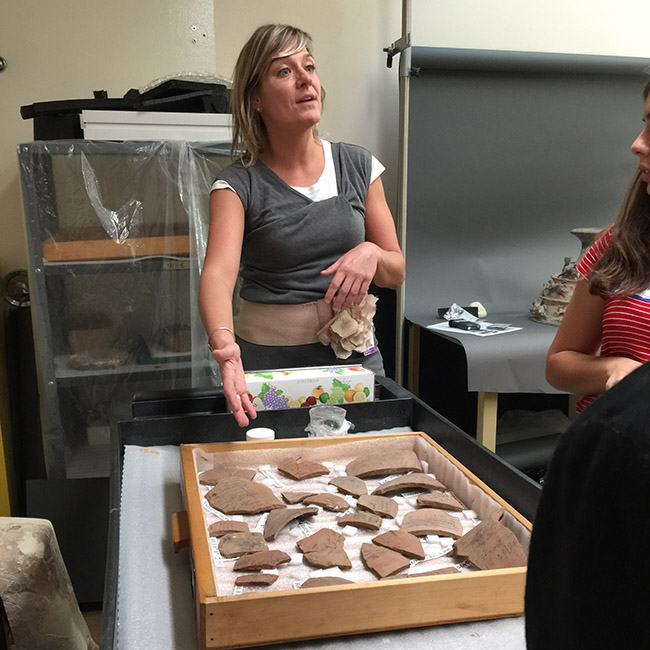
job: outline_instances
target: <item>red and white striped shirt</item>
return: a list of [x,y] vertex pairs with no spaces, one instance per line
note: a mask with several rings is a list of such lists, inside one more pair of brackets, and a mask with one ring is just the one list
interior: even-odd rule
[[[600,357],[618,356],[625,357],[644,363],[650,359],[650,288],[640,293],[629,296],[614,296],[607,299],[602,322],[602,335],[600,351]],[[588,280],[593,266],[601,257],[611,242],[611,231],[607,230],[590,248],[576,267],[579,273]],[[597,395],[583,396],[577,403],[576,410],[580,412],[596,399]]]

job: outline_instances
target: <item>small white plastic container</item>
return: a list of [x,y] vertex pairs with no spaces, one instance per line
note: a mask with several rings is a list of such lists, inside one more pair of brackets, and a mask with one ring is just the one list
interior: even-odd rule
[[275,432],[272,428],[259,427],[250,429],[246,432],[246,441],[254,441],[271,440],[275,439]]

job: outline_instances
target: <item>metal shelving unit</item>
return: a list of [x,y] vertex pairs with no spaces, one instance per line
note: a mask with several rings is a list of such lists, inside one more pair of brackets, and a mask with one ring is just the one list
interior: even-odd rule
[[219,170],[230,162],[226,145],[192,144],[183,141],[129,142],[73,140],[67,141],[36,141],[18,146],[29,253],[29,277],[42,428],[42,441],[48,479],[108,477],[110,469],[108,449],[108,427],[111,405],[120,395],[148,391],[211,386],[216,383],[196,305],[198,279],[207,235],[209,186]]

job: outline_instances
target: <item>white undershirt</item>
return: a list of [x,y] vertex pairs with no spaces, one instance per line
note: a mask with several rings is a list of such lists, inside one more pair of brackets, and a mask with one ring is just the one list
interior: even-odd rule
[[[323,171],[320,177],[316,183],[308,187],[304,187],[290,186],[294,189],[307,197],[313,201],[321,201],[337,195],[338,193],[335,170],[331,148],[331,143],[325,140],[321,140],[325,159],[325,163]],[[372,163],[370,184],[383,173],[385,167],[372,155]],[[226,181],[220,180],[216,180],[210,190],[225,189],[229,189],[235,191]]]

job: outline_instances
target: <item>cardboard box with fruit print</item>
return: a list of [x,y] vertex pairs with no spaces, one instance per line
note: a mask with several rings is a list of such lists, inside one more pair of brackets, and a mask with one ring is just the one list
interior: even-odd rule
[[297,368],[260,371],[245,374],[247,386],[254,407],[258,410],[274,410],[288,408],[308,407],[326,404],[339,404],[374,401],[374,372],[360,366],[325,366],[321,367]]

